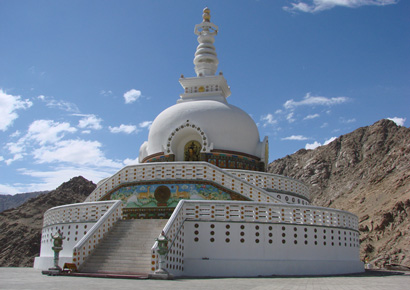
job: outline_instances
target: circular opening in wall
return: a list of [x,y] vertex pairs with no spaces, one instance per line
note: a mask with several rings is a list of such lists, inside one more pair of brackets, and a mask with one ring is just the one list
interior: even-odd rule
[[228,239],[227,237],[225,241],[227,242],[225,243],[227,243],[231,242],[230,241],[229,237]]
[[284,244],[287,242],[283,239],[282,242]]
[[213,235],[215,234],[214,231],[211,231],[210,234]]
[[214,242],[214,238],[211,238],[210,241],[213,242]]
[[240,228],[243,229],[246,227],[243,225],[241,225]]
[[213,228],[216,226],[213,224],[211,224],[210,227]]
[[246,241],[242,238],[241,240],[240,238],[240,242],[243,243]]
[[199,233],[200,232],[196,230],[194,233],[196,234],[194,235],[198,235]]

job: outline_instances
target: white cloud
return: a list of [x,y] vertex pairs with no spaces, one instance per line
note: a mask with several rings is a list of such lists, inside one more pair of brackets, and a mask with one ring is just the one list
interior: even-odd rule
[[6,131],[8,127],[13,124],[14,120],[18,118],[17,110],[22,109],[27,109],[31,107],[33,103],[27,99],[22,100],[20,96],[16,96],[10,95],[6,93],[0,88],[0,131]]
[[388,118],[386,119],[394,121],[398,126],[404,126],[404,124],[406,120],[406,118],[392,117],[394,118]]
[[313,115],[308,115],[302,120],[308,120],[320,117],[320,115],[318,114],[311,114]]
[[123,94],[126,104],[128,104],[132,103],[139,99],[141,96],[141,91],[133,89],[132,89]]
[[111,133],[123,133],[130,134],[135,132],[136,134],[139,131],[137,127],[134,125],[126,125],[122,124],[118,127],[113,127],[109,126],[109,129]]
[[278,123],[278,121],[273,118],[275,117],[271,114],[266,114],[268,115],[262,115],[260,119],[262,122],[263,120],[263,127],[267,127],[269,125],[274,125]]
[[312,97],[310,93],[307,93],[305,97],[300,101],[294,101],[293,99],[286,101],[284,105],[283,106],[287,109],[294,109],[295,107],[302,106],[328,106],[345,103],[345,102],[349,101],[349,98],[345,97],[337,97],[329,98],[321,96],[313,96]]
[[336,137],[333,137],[329,138],[329,139],[325,141],[323,145],[326,145],[332,142],[338,138]]
[[282,138],[280,139],[283,140],[293,140],[300,141],[306,140],[310,139],[306,137],[301,135],[293,135],[288,137]]
[[56,142],[62,139],[65,135],[65,133],[73,133],[77,131],[77,129],[73,127],[67,122],[60,123],[52,120],[35,120],[29,127],[28,132],[25,138],[37,141],[41,146],[47,143],[51,143]]
[[43,96],[45,95],[41,95],[37,97],[40,100],[46,103],[46,106],[50,108],[55,108],[68,112],[78,113],[80,111],[78,107],[73,103],[61,100],[57,100],[53,97]]
[[121,168],[123,164],[106,158],[101,150],[102,144],[97,141],[75,140],[63,140],[49,146],[45,146],[35,149],[33,152],[34,157],[38,163],[48,163],[63,162],[71,164],[94,166],[100,167]]
[[0,162],[4,160],[4,157],[2,156],[0,156]]
[[328,125],[330,125],[326,122],[324,123],[319,127],[322,128],[328,127]]
[[81,131],[81,134],[90,134],[91,132],[91,130],[85,130]]
[[29,127],[26,135],[25,135],[15,142],[11,142],[7,143],[5,147],[9,150],[10,153],[16,155],[12,158],[10,158],[5,162],[9,165],[14,161],[22,159],[27,154],[28,150],[37,146],[38,145],[43,146],[47,144],[52,143],[59,141],[64,137],[66,133],[73,133],[77,131],[77,129],[70,126],[70,124],[65,122],[61,123],[50,120],[35,120]]
[[88,115],[76,115],[79,116],[83,116],[85,117],[80,120],[79,119],[78,127],[84,129],[88,128],[89,129],[99,130],[102,129],[102,125],[100,124],[103,120],[95,115],[94,114],[90,114]]
[[314,141],[316,142],[309,144],[311,143],[307,143],[305,146],[305,149],[310,149],[312,150],[320,146],[325,145],[326,145],[337,139],[337,137],[331,137],[322,144],[320,142]]
[[135,159],[130,159],[128,158],[123,161],[124,165],[132,165],[137,164],[139,163],[139,159],[138,157]]
[[145,128],[150,129],[152,124],[152,121],[144,121],[140,123],[139,122],[139,127],[141,128]]
[[284,6],[283,9],[290,12],[299,11],[303,12],[312,13],[318,12],[334,8],[334,7],[338,6],[350,8],[355,8],[368,5],[384,6],[385,5],[397,4],[399,0],[309,0],[294,0],[290,5],[292,6]]
[[309,143],[305,145],[305,149],[307,150],[311,149],[309,150],[312,150],[322,145],[320,144],[322,143],[320,143],[316,141],[314,143],[310,144]]

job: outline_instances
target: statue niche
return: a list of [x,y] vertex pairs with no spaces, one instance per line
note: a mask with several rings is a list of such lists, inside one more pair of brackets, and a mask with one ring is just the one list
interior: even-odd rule
[[195,141],[192,140],[187,143],[184,148],[184,161],[199,161],[200,159],[200,154],[202,146],[201,145],[199,142]]

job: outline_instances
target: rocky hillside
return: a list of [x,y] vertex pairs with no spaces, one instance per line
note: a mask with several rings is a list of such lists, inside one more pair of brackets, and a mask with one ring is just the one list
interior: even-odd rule
[[360,128],[351,133],[341,136],[329,144],[312,150],[302,150],[275,161],[269,165],[268,172],[284,175],[301,180],[310,186],[311,198],[314,205],[324,206],[351,211],[358,215],[360,223],[361,251],[361,258],[367,256],[376,267],[383,267],[389,264],[399,264],[410,267],[410,128],[399,126],[389,120],[381,120],[370,126]]
[[35,198],[31,199],[22,205],[14,209],[7,210],[0,213],[0,266],[26,266],[31,267],[34,261],[34,257],[38,256],[40,251],[41,233],[44,212],[50,208],[61,205],[82,202],[93,191],[96,186],[93,182],[87,180],[82,177],[76,177],[64,183],[55,190],[48,192],[50,193],[40,195]]
[[30,199],[36,197],[41,194],[49,192],[47,191],[38,191],[40,192],[35,192],[23,193],[12,195],[6,195],[0,194],[0,212],[2,212],[5,210],[12,208],[16,208]]

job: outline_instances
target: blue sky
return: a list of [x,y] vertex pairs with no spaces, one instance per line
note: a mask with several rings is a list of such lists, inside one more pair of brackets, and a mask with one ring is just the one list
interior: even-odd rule
[[383,118],[393,118],[399,125],[408,126],[410,107],[410,17],[410,0],[342,0],[176,1],[26,1],[0,0],[0,193],[13,193],[52,189],[78,174],[96,182],[114,173],[126,165],[136,162],[140,145],[147,139],[149,125],[161,111],[176,103],[183,89],[178,82],[180,75],[194,76],[193,57],[197,44],[194,26],[202,21],[202,10],[207,4],[211,10],[211,21],[220,27],[215,43],[220,64],[218,70],[223,72],[233,92],[227,101],[248,112],[258,125],[261,139],[269,135],[271,162],[303,148],[313,148],[362,126],[368,126]]

